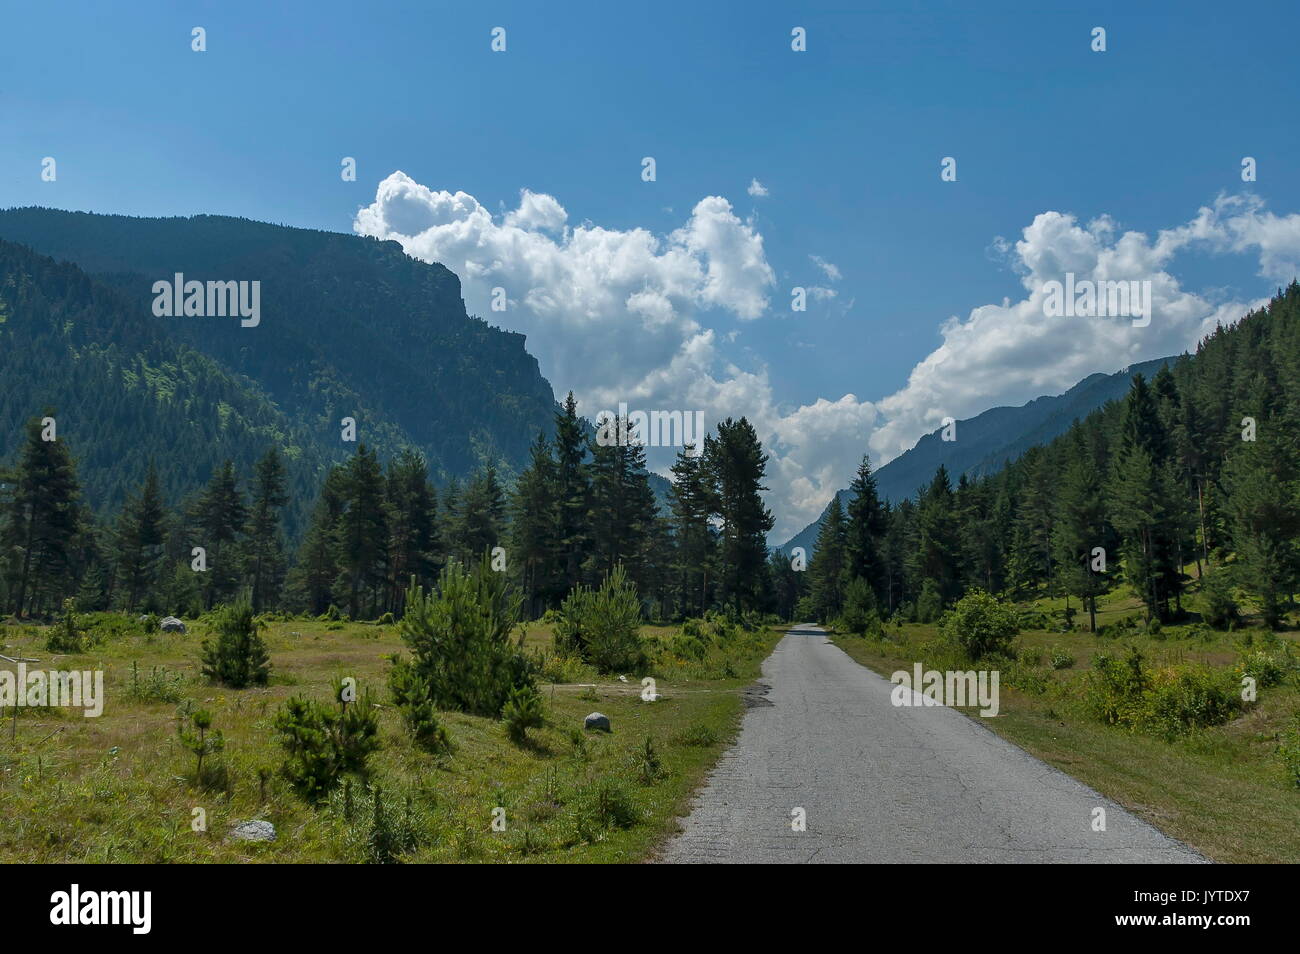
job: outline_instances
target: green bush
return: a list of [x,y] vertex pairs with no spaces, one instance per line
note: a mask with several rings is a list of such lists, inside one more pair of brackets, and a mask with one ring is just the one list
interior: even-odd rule
[[469,573],[453,561],[442,573],[437,594],[427,594],[422,587],[413,584],[407,593],[405,614],[400,625],[401,638],[413,652],[412,666],[427,689],[430,701],[435,707],[497,718],[514,688],[533,684],[536,671],[519,644],[510,639],[518,620],[519,598],[510,588],[504,574],[491,571],[486,555],[475,570]]
[[626,786],[618,779],[607,776],[581,790],[573,800],[575,828],[578,840],[592,842],[600,841],[606,831],[613,829],[627,829],[637,824],[641,817],[633,799]]
[[1083,698],[1085,706],[1093,717],[1104,723],[1150,732],[1171,740],[1199,728],[1223,724],[1242,708],[1241,698],[1226,673],[1201,666],[1169,667],[1153,672],[1146,667],[1139,651],[1132,647],[1123,662],[1104,654],[1094,658],[1092,671],[1085,677]]
[[359,701],[349,704],[340,699],[338,711],[309,699],[293,696],[276,715],[273,722],[287,755],[281,773],[302,797],[312,803],[320,802],[349,774],[364,779],[368,774],[368,759],[379,746],[378,721],[367,691]]
[[1205,667],[1196,666],[1158,672],[1149,690],[1146,702],[1145,727],[1167,739],[1173,739],[1195,729],[1223,724],[1231,719],[1243,706],[1240,697],[1222,673]]
[[863,579],[856,577],[848,583],[845,591],[844,602],[837,628],[852,634],[862,636],[879,633],[881,625],[874,594],[869,584]]
[[1055,670],[1060,670],[1074,667],[1076,661],[1074,656],[1066,650],[1058,647],[1053,649],[1050,655],[1049,660],[1051,667]]
[[212,724],[212,717],[209,711],[200,709],[191,713],[189,727],[182,721],[178,726],[178,734],[181,745],[196,756],[197,763],[194,781],[201,786],[206,786],[215,781],[211,767],[205,773],[204,762],[207,757],[223,750],[224,740],[221,731],[213,731],[209,734]]
[[649,659],[641,632],[641,608],[635,585],[628,580],[624,569],[620,564],[606,578],[598,590],[592,591],[580,586],[572,591],[561,606],[560,620],[556,625],[556,646],[560,651],[577,655],[603,673],[626,672],[641,674],[648,667]]
[[185,678],[183,674],[178,672],[169,672],[165,667],[153,666],[148,674],[141,679],[137,662],[132,660],[132,676],[127,692],[129,698],[142,702],[154,702],[179,703],[182,697]]
[[542,697],[534,685],[522,685],[513,689],[502,710],[502,717],[511,740],[520,745],[526,741],[528,728],[540,728],[544,723],[544,710]]
[[1124,660],[1118,660],[1108,654],[1099,654],[1093,658],[1091,671],[1085,675],[1082,699],[1085,707],[1093,718],[1106,724],[1136,728],[1143,723],[1145,711],[1145,694],[1150,686],[1150,676],[1143,664],[1143,656],[1134,646],[1130,648]]
[[446,730],[438,718],[427,683],[409,663],[399,658],[395,660],[389,674],[389,687],[393,702],[401,715],[407,732],[419,747],[436,754],[451,752],[454,747]]
[[245,594],[233,602],[218,609],[212,616],[217,639],[209,639],[202,642],[201,657],[203,674],[217,683],[236,689],[243,688],[251,684],[266,685],[271,667],[268,653],[264,642],[260,637],[249,597]]
[[90,641],[82,631],[77,617],[75,600],[68,598],[63,603],[63,618],[55,625],[50,627],[46,634],[46,644],[48,651],[53,653],[68,654],[80,653],[90,646]]
[[1237,667],[1238,676],[1254,678],[1257,688],[1264,688],[1277,685],[1284,679],[1287,671],[1286,665],[1266,651],[1257,651],[1243,655]]
[[976,589],[968,592],[944,618],[940,628],[944,636],[960,645],[970,659],[977,660],[986,655],[1009,652],[1013,640],[1019,631],[1018,619],[1015,610],[984,591]]
[[1232,581],[1228,570],[1221,568],[1203,579],[1201,586],[1204,603],[1203,615],[1205,622],[1215,629],[1222,630],[1235,629],[1241,622],[1240,609],[1234,597]]

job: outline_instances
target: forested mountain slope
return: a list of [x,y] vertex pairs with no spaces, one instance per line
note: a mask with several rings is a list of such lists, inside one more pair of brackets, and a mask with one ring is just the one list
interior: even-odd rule
[[[1174,358],[1163,358],[1137,364],[1113,374],[1094,373],[1060,395],[1039,397],[1020,407],[997,407],[956,423],[956,441],[943,441],[939,431],[924,435],[912,448],[874,472],[880,497],[896,502],[913,496],[933,478],[936,469],[942,464],[954,480],[964,476],[972,478],[991,475],[1035,446],[1046,443],[1066,431],[1075,419],[1083,418],[1109,401],[1121,399],[1128,391],[1133,374],[1153,375]],[[803,547],[810,556],[815,550],[817,534],[826,513],[825,509],[820,517],[780,547],[787,554],[795,547]],[[848,505],[848,488],[837,492],[842,507]]]
[[[319,432],[323,447],[340,444],[340,418],[356,418],[359,438],[388,455],[409,443],[425,454],[435,479],[466,475],[490,461],[507,473],[521,468],[536,432],[549,429],[556,406],[552,392],[520,335],[500,330],[466,314],[457,277],[441,265],[423,263],[406,256],[396,243],[219,216],[155,219],[26,208],[0,211],[0,238],[28,245],[37,252],[69,261],[122,293],[115,301],[117,345],[124,358],[137,333],[212,357],[229,374],[248,377],[303,432]],[[188,281],[260,281],[262,318],[256,327],[242,327],[238,318],[154,317],[152,283],[171,279],[178,272]],[[11,447],[17,423],[6,416],[0,436]],[[22,388],[10,387],[6,396],[11,400]]]

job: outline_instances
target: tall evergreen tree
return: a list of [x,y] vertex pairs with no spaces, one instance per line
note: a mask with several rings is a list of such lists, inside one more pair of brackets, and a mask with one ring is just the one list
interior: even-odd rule
[[384,485],[383,474],[376,452],[361,444],[345,467],[342,485],[344,507],[339,519],[337,535],[340,568],[350,614],[354,618],[362,618],[368,608],[373,617],[378,595],[386,578],[388,533],[387,516],[384,504]]
[[555,433],[556,487],[559,533],[558,543],[562,585],[566,593],[582,581],[582,570],[588,535],[587,519],[589,510],[589,485],[585,465],[587,443],[576,409],[576,402],[573,393],[569,392],[562,410],[556,416]]
[[870,466],[869,457],[864,455],[849,489],[851,495],[847,509],[846,543],[849,579],[863,579],[871,588],[878,606],[887,603],[887,573],[884,566],[883,550],[887,527],[886,511],[877,494],[876,482]]
[[517,480],[509,505],[511,517],[510,537],[515,569],[519,575],[527,615],[531,618],[541,615],[547,607],[558,606],[564,595],[559,564],[559,512],[556,488],[556,467],[549,443],[540,431],[531,448],[529,463]]
[[[25,445],[14,475],[14,488],[10,498],[4,540],[12,584],[14,615],[21,618],[29,612],[53,611],[69,588],[73,569],[73,544],[80,526],[79,487],[72,457],[60,439],[44,440],[46,426],[37,418],[28,423]],[[45,416],[52,420],[52,411]]]
[[281,514],[289,499],[286,488],[286,472],[278,451],[272,446],[255,466],[252,490],[252,503],[246,532],[247,538],[245,553],[251,588],[250,599],[253,612],[258,613],[278,603],[285,572],[284,548],[281,536]]
[[819,530],[813,557],[808,568],[811,601],[820,622],[829,622],[838,616],[843,604],[845,589],[851,577],[848,548],[848,530],[839,496],[835,495],[827,508]]
[[216,472],[198,500],[192,515],[196,533],[195,545],[205,549],[207,568],[201,580],[204,605],[209,608],[234,593],[239,583],[238,560],[235,548],[247,521],[247,511],[232,461],[226,460]]
[[710,520],[715,504],[716,492],[701,448],[690,446],[680,450],[672,467],[673,480],[670,494],[675,552],[674,568],[678,584],[679,601],[683,615],[702,615],[711,602],[711,586],[715,584],[716,534]]
[[716,488],[717,514],[721,521],[720,544],[720,594],[722,602],[738,612],[758,608],[765,602],[769,585],[766,536],[774,526],[774,517],[764,504],[761,496],[768,458],[752,425],[743,417],[735,421],[729,418],[718,425],[716,438],[705,438],[705,456]]
[[115,535],[116,577],[125,593],[124,607],[129,612],[134,611],[142,595],[150,593],[156,584],[159,564],[162,557],[166,533],[166,513],[162,499],[157,472],[151,459],[140,493],[128,497],[119,516]]

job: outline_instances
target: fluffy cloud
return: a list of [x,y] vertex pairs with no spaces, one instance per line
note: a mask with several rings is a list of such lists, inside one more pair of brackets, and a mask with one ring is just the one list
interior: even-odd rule
[[[850,394],[789,409],[778,402],[764,364],[742,369],[726,360],[718,346],[736,336],[709,326],[710,317],[728,314],[744,323],[765,315],[775,280],[760,233],[720,196],[703,197],[680,228],[660,237],[644,229],[613,230],[586,223],[574,226],[555,197],[522,190],[517,208],[495,217],[471,195],[431,190],[397,171],[380,183],[374,203],[357,212],[356,232],[400,242],[409,255],[445,265],[460,277],[468,309],[529,337],[529,348],[559,393],[573,389],[589,417],[622,401],[638,409],[705,410],[707,422],[747,415],[769,450],[769,504],[779,518],[772,539],[781,541],[816,517],[836,488],[845,486],[866,447],[878,466],[905,450],[947,416],[965,418],[992,407],[1063,390],[1085,376],[1187,349],[1218,322],[1229,323],[1258,302],[1222,302],[1185,290],[1168,270],[1176,254],[1189,247],[1220,253],[1257,253],[1261,277],[1288,282],[1300,263],[1300,216],[1275,217],[1254,198],[1222,197],[1185,224],[1155,236],[1122,231],[1105,215],[1083,224],[1070,215],[1052,211],[1039,214],[1016,241],[998,245],[1024,286],[1023,298],[982,305],[940,324],[943,343],[914,367],[904,388],[873,403]],[[1070,272],[1078,278],[1151,280],[1155,315],[1143,329],[1126,319],[1046,318],[1042,309],[1043,285]],[[489,309],[493,287],[505,288],[511,307],[502,314]],[[809,257],[832,283],[842,279],[839,268],[821,257]],[[665,473],[672,453],[650,453],[652,467]],[[819,285],[813,295],[830,300],[837,292]]]
[[747,189],[747,193],[752,197],[759,198],[769,196],[769,190],[757,179],[753,178]]
[[[1264,301],[1220,301],[1185,289],[1168,270],[1179,252],[1193,247],[1203,251],[1259,254],[1261,276],[1277,282],[1290,281],[1300,270],[1300,214],[1280,217],[1264,212],[1258,198],[1222,196],[1183,226],[1161,231],[1153,238],[1135,231],[1121,232],[1107,215],[1081,225],[1074,216],[1058,212],[1041,212],[1014,244],[998,243],[1027,290],[1023,299],[975,307],[964,320],[952,317],[941,326],[943,343],[914,367],[904,388],[877,403],[885,422],[870,436],[872,455],[883,464],[909,448],[920,435],[936,428],[945,416],[963,419],[996,405],[1021,403],[1039,394],[1060,392],[1092,372],[1112,372],[1126,365],[1187,350],[1218,324],[1228,324]],[[1125,318],[1048,318],[1043,313],[1044,283],[1063,280],[1068,271],[1080,279],[1151,281],[1153,316],[1149,326],[1139,328]]]

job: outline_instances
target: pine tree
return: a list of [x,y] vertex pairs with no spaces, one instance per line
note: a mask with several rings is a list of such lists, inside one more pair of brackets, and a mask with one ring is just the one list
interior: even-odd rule
[[367,607],[373,617],[379,592],[386,577],[388,535],[387,516],[384,505],[384,486],[383,473],[376,453],[362,444],[345,467],[342,487],[344,504],[337,531],[339,562],[347,596],[349,616],[362,619]]
[[810,597],[819,621],[829,623],[837,617],[842,609],[845,589],[850,579],[847,528],[842,505],[838,493],[832,500],[825,513],[819,530],[814,553],[808,569],[810,580]]
[[657,507],[647,474],[645,452],[636,435],[629,432],[627,418],[616,418],[603,426],[618,433],[615,440],[603,443],[598,439],[591,447],[589,510],[589,557],[584,568],[587,579],[604,580],[621,564],[635,588],[645,589],[647,549],[654,521],[657,517]]
[[258,612],[277,603],[285,572],[285,561],[280,529],[281,513],[289,501],[286,489],[286,473],[278,451],[271,447],[256,465],[252,490],[253,499],[247,527],[246,557],[251,585],[251,600],[253,611]]
[[1122,537],[1125,575],[1145,604],[1149,615],[1165,620],[1170,617],[1170,598],[1177,598],[1181,589],[1181,567],[1177,565],[1178,537],[1183,530],[1181,504],[1167,438],[1151,390],[1141,374],[1135,375],[1125,405],[1111,486],[1112,522]]
[[213,477],[199,498],[191,516],[198,536],[194,544],[205,548],[207,568],[203,575],[202,584],[205,606],[209,608],[234,593],[239,581],[235,548],[247,521],[246,507],[231,460],[226,460]]
[[850,496],[846,514],[847,564],[849,579],[863,579],[870,587],[878,605],[885,600],[887,583],[882,551],[887,530],[887,521],[885,509],[878,497],[875,478],[872,473],[868,456],[864,456],[849,488]]
[[70,589],[72,574],[72,547],[80,525],[79,489],[73,461],[62,441],[42,439],[44,427],[39,419],[32,419],[28,425],[26,442],[15,473],[4,537],[5,551],[10,555],[14,613],[20,619],[29,611],[40,613],[59,605],[60,597]]
[[385,492],[389,529],[387,591],[385,602],[389,610],[400,615],[404,604],[404,594],[413,577],[419,585],[429,586],[435,581],[441,546],[439,541],[436,492],[430,483],[426,460],[419,452],[409,448],[404,450],[389,464]]
[[757,609],[766,601],[769,586],[766,536],[774,526],[774,517],[763,503],[761,492],[767,489],[763,484],[768,459],[752,425],[743,417],[736,421],[729,418],[718,425],[716,438],[705,438],[705,456],[716,490],[716,513],[721,522],[720,541],[720,599],[736,612]]
[[556,491],[559,531],[558,545],[562,587],[566,593],[582,581],[582,564],[588,543],[589,483],[584,464],[587,451],[587,443],[576,410],[576,400],[570,391],[561,412],[557,413],[555,428]]
[[1096,597],[1109,589],[1109,572],[1094,570],[1093,550],[1100,546],[1104,553],[1111,544],[1105,513],[1101,474],[1080,430],[1077,426],[1071,433],[1073,437],[1070,455],[1060,482],[1052,533],[1052,543],[1059,589],[1066,594],[1077,595],[1089,610],[1090,632],[1096,631]]
[[151,459],[140,494],[128,497],[119,516],[115,539],[117,577],[126,591],[125,608],[129,613],[134,610],[142,594],[151,593],[157,582],[157,575],[166,535],[166,514],[162,500],[157,472]]
[[1231,453],[1223,476],[1228,492],[1230,527],[1237,560],[1235,577],[1240,585],[1256,599],[1264,624],[1272,629],[1281,626],[1285,608],[1300,583],[1300,458],[1293,431],[1281,413],[1269,413],[1266,402],[1257,388],[1253,403],[1257,413],[1255,441],[1244,440]]
[[940,602],[945,605],[960,597],[962,572],[960,536],[953,494],[946,467],[940,465],[931,483],[921,495],[917,508],[917,536],[916,567],[921,578],[932,582]]
[[559,513],[556,492],[556,467],[549,443],[540,431],[531,448],[529,463],[520,475],[510,500],[511,525],[510,532],[511,547],[529,617],[536,618],[548,607],[558,606],[563,596],[558,565],[559,549]]
[[672,527],[675,546],[674,567],[678,583],[678,598],[683,615],[701,616],[710,604],[710,587],[715,578],[716,534],[710,522],[716,496],[709,471],[700,448],[689,446],[679,452],[672,467],[673,481],[670,496],[672,511]]
[[458,554],[463,563],[471,566],[503,542],[505,526],[506,506],[504,492],[497,478],[495,465],[489,464],[477,473],[466,486],[461,502],[456,539]]

